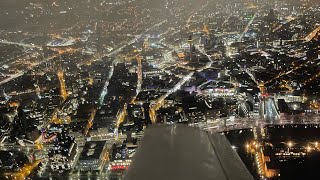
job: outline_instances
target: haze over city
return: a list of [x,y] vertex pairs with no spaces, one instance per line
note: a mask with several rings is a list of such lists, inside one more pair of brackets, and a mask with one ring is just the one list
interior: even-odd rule
[[320,133],[319,129],[320,89],[320,5],[318,0],[94,0],[0,0],[0,179],[108,179],[112,180],[159,179],[268,179],[272,180],[319,179],[317,171],[320,167]]

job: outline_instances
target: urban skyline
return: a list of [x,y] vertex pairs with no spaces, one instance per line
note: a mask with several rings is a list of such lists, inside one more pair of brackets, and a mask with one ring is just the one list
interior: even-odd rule
[[230,146],[239,156],[254,179],[313,179],[320,164],[318,158],[320,154],[319,112],[320,106],[320,4],[315,0],[274,0],[270,1],[254,0],[75,0],[65,1],[61,0],[51,1],[27,0],[23,1],[1,0],[0,7],[0,179],[123,179],[129,169],[137,149],[143,142],[145,130],[150,127],[183,125],[200,129],[206,132],[222,134],[229,140]]

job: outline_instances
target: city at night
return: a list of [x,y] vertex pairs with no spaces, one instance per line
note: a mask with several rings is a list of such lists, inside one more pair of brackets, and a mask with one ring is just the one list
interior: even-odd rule
[[0,0],[0,179],[18,180],[207,180],[320,180],[320,111],[320,0],[101,0]]

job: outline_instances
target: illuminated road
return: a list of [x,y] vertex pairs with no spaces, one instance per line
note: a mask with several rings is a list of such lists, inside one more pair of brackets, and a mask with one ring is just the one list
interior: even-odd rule
[[265,82],[265,84],[267,84],[277,79],[281,78],[281,77],[292,73],[302,68],[306,67],[307,64],[313,63],[317,61],[317,59],[313,59],[294,67],[290,70],[285,72],[285,71],[280,72],[278,75],[268,81]]
[[[147,29],[141,34],[137,36],[127,44],[108,54],[107,56],[111,56],[119,52],[124,48],[134,43],[138,40],[146,33],[152,29],[161,25],[166,22],[168,21],[166,20],[164,20]],[[124,121],[126,116],[127,116],[127,104],[125,104],[123,108],[124,109],[121,109],[117,115],[117,121],[115,131],[114,133],[116,138],[118,138],[118,129],[120,124]],[[141,91],[142,79],[142,66],[141,61],[142,61],[141,57],[137,57],[138,63],[138,73],[137,71],[138,79],[137,83],[136,96]],[[100,100],[99,100],[101,105],[102,104],[105,96],[107,93],[107,89],[109,82],[110,81],[106,82],[106,83],[102,93],[101,92]],[[135,99],[135,96],[132,100],[133,103]],[[114,70],[115,69],[112,69],[112,75]],[[111,74],[110,79],[112,76]]]
[[190,27],[190,23],[192,18],[193,18],[193,16],[197,14],[197,12],[201,10],[207,6],[208,4],[208,2],[196,10],[193,10],[188,18],[186,22],[186,26],[184,27]]
[[271,122],[279,118],[279,113],[277,109],[276,108],[274,101],[274,99],[270,97],[263,101],[261,103],[265,104],[263,105],[264,109],[262,112],[264,112],[264,118],[267,122]]
[[244,70],[255,83],[255,84],[259,86],[259,84],[260,84],[250,70],[246,68],[245,70],[244,68]]
[[109,57],[112,56],[113,56],[117,54],[123,50],[125,48],[130,45],[131,45],[136,42],[146,33],[154,28],[159,26],[168,21],[166,20],[164,20],[160,22],[147,29],[142,33],[138,35],[126,44],[109,53],[109,54],[104,55]]
[[156,111],[158,111],[161,107],[163,103],[164,100],[170,95],[180,89],[182,85],[183,85],[188,81],[190,80],[194,73],[195,72],[192,72],[190,73],[179,81],[176,85],[165,94],[155,101],[150,104],[150,110],[149,110],[151,122],[154,123],[156,123]]
[[9,75],[9,77],[0,82],[0,85],[4,84],[21,76],[25,74],[28,70],[32,69],[32,68],[47,62],[62,55],[63,54],[76,51],[75,49],[70,49],[72,48],[68,49],[67,50],[58,52],[58,54],[44,59],[42,61],[35,63],[34,63],[28,67],[25,69],[27,70],[21,71],[15,74]]
[[[137,36],[129,42],[126,44],[120,47],[114,51],[106,55],[107,56],[112,56],[118,53],[123,49],[128,46],[136,42],[146,33],[152,29],[161,25],[166,22],[168,21],[166,20],[165,20],[158,23],[147,29],[141,34]],[[100,107],[102,105],[106,95],[108,94],[108,90],[109,82],[112,76],[113,76],[114,68],[114,63],[112,63],[112,66],[102,91],[99,98],[99,103]],[[122,110],[121,109],[117,117],[117,128],[115,128],[115,134],[118,134],[118,127],[120,124],[125,118],[127,114],[126,111],[126,104]],[[142,77],[141,58],[140,60],[138,59],[140,68],[138,68],[138,76],[137,89],[137,93],[141,91]],[[117,60],[113,61],[116,62],[116,61]],[[134,97],[133,100],[134,102]]]
[[3,44],[13,45],[17,45],[28,48],[37,48],[41,50],[42,50],[42,47],[31,44],[28,44],[16,42],[12,42],[5,40],[0,40],[0,43]]
[[[161,25],[166,22],[168,21],[166,20],[164,20],[160,22],[145,30],[142,34],[138,35],[133,39],[125,45],[122,46],[116,50],[106,55],[107,56],[111,56],[116,54],[122,50],[124,48],[136,42],[146,33],[152,29]],[[116,126],[114,133],[115,134],[115,138],[117,139],[119,138],[118,129],[120,124],[124,121],[126,116],[127,116],[127,105],[126,103],[122,109],[121,108],[117,115]],[[142,79],[142,66],[141,61],[142,61],[141,57],[138,57],[137,55],[138,65],[138,69],[137,76],[138,74],[137,89],[136,88],[137,96],[139,91],[141,91]],[[103,103],[104,97],[105,97],[107,93],[107,89],[109,84],[109,81],[107,81],[104,87],[99,99],[100,105]],[[112,73],[109,73],[111,79],[114,70],[114,67],[112,70]],[[134,102],[135,98],[135,97],[130,101]]]
[[198,86],[199,90],[200,89],[204,86],[212,82],[219,83],[220,82],[228,84],[233,84],[229,81],[225,81],[215,80],[209,80],[205,82]]
[[310,124],[319,125],[320,128],[320,117],[318,116],[306,117],[297,117],[295,116],[288,119],[283,119],[281,118],[275,119],[272,121],[267,121],[264,119],[258,117],[250,118],[235,118],[234,120],[226,119],[218,119],[210,123],[209,122],[207,126],[205,126],[204,130],[207,130],[211,132],[219,132],[233,130],[242,129],[246,129],[256,127],[264,127],[268,125],[282,125],[299,124],[306,125]]
[[255,13],[253,17],[248,23],[242,34],[240,35],[239,40],[240,41],[242,41],[242,39],[245,34],[249,29],[249,28],[256,17],[257,15],[257,13]]
[[21,71],[23,72],[16,73],[18,74],[10,75],[9,74],[9,78],[7,78],[4,80],[0,82],[0,85],[4,84],[11,81],[12,80],[17,78],[23,75],[25,72]]
[[35,162],[31,164],[27,164],[22,167],[17,173],[5,173],[5,175],[9,175],[12,179],[16,179],[21,180],[25,179],[31,174],[34,169],[36,169],[41,161],[39,160],[35,161]]
[[[24,143],[24,146],[20,145],[21,144],[11,143],[3,143],[5,144],[0,144],[0,148],[3,150],[11,150],[13,149],[19,151],[27,152],[32,149],[34,149],[36,145],[34,144],[28,143]],[[43,151],[44,151],[53,147],[55,146],[51,144],[44,144],[42,150]]]
[[[151,103],[150,102],[150,107],[149,111],[150,117],[152,123],[156,123],[156,113],[161,107],[164,101],[167,97],[181,88],[185,83],[189,81],[194,74],[194,70],[187,75],[182,78],[176,85],[165,94],[158,99]],[[199,72],[203,71],[205,69],[210,68],[213,62],[210,55],[207,54],[204,49],[196,45],[195,47],[197,48],[200,53],[207,56],[210,62],[209,62],[204,66],[196,70]]]
[[311,33],[306,36],[304,40],[308,42],[312,40],[317,34],[319,31],[320,33],[320,26],[318,26],[318,27],[314,29]]
[[224,27],[224,26],[229,20],[232,14],[230,13],[226,18],[222,24],[222,27]]
[[143,58],[139,56],[137,58],[138,63],[137,61],[138,66],[137,73],[137,82],[136,95],[133,100],[134,101],[138,95],[141,90],[141,88],[143,81],[142,83],[143,79],[142,64],[142,60]]
[[116,60],[114,61],[113,62],[107,78],[105,82],[101,93],[100,92],[99,101],[99,105],[102,106],[106,95],[108,94],[108,90],[109,82],[112,77],[114,72],[114,68]]
[[210,61],[205,68],[209,66],[210,65],[211,66],[213,62],[213,61],[210,55],[208,55],[204,48],[205,47],[200,47],[199,45],[195,45],[195,48],[202,54],[206,56],[207,56],[207,57],[209,60]]
[[[29,52],[25,52],[25,53],[19,55],[15,57],[9,58],[5,60],[0,62],[0,66],[7,64],[7,63],[11,64],[17,61],[13,61],[15,60],[19,60],[24,56],[29,56],[27,55],[32,56]],[[39,52],[35,52],[33,53],[34,55],[38,53]]]
[[285,23],[281,24],[273,29],[273,32],[275,32],[282,28],[283,26],[284,25],[285,25],[296,19],[296,17],[293,17],[290,15],[286,17],[287,21]]
[[65,80],[64,75],[64,71],[60,69],[59,69],[57,73],[58,78],[60,85],[60,96],[62,97],[65,102],[66,98],[67,100],[68,94],[66,90]]

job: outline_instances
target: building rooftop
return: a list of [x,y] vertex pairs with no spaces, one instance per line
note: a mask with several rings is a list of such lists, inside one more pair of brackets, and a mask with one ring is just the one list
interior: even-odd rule
[[79,161],[84,160],[99,159],[102,152],[104,148],[106,142],[104,141],[89,141],[88,143],[87,141],[80,156]]
[[50,148],[49,155],[50,157],[54,156],[56,154],[60,154],[64,156],[71,156],[71,152],[72,152],[75,146],[76,142],[75,143],[75,138],[67,135],[68,134],[63,133],[61,135],[60,133],[56,139],[55,138],[54,146],[51,150]]

